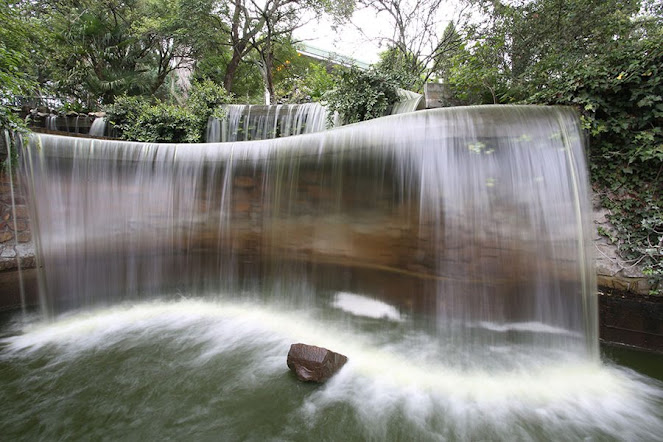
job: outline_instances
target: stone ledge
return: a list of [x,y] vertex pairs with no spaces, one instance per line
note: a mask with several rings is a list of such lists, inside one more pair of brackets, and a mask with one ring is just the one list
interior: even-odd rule
[[599,294],[600,338],[603,343],[622,345],[655,352],[663,353],[663,296],[646,296],[622,292],[606,292]]
[[608,220],[609,211],[599,205],[596,194],[593,198],[593,223],[595,228],[593,241],[596,260],[597,285],[600,289],[615,290],[626,293],[631,293],[639,295],[648,295],[654,287],[650,284],[648,276],[643,274],[642,268],[635,263],[625,261],[617,254],[617,246],[607,238],[598,234],[598,229],[601,228],[609,232],[614,231],[614,227]]

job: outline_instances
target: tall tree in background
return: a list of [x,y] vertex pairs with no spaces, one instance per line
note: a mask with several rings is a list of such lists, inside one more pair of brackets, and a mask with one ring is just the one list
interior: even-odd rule
[[8,0],[0,0],[0,129],[9,128],[14,128],[20,123],[8,105],[14,97],[30,93],[36,86],[36,82],[23,67],[29,64],[31,47],[31,28],[29,23],[21,17],[20,11],[15,2]]
[[[640,10],[642,2],[638,0],[607,0],[599,2],[592,0],[474,0],[483,19],[480,24],[466,29],[468,43],[465,64],[470,65],[478,63],[493,69],[492,77],[500,79],[504,84],[493,84],[494,90],[507,95],[506,101],[521,99],[532,93],[531,88],[544,85],[547,79],[559,77],[581,65],[585,60],[610,50],[621,40],[629,38],[634,29],[634,18]],[[505,101],[497,96],[494,101]]]
[[409,74],[410,79],[403,84],[404,88],[419,90],[439,68],[441,64],[461,43],[460,35],[456,31],[452,22],[444,26],[442,18],[444,8],[449,6],[449,2],[445,0],[360,0],[360,4],[373,8],[378,13],[388,17],[393,27],[392,36],[382,38],[388,49],[381,63],[385,68]]
[[350,1],[308,0],[231,0],[218,6],[222,20],[229,24],[228,31],[228,40],[233,54],[227,64],[223,84],[227,90],[232,90],[238,68],[243,60],[253,51],[257,51],[258,57],[257,62],[259,66],[268,95],[274,96],[273,76],[274,60],[274,46],[278,40],[290,36],[294,30],[303,25],[306,14],[312,12],[317,14],[328,13],[337,19],[347,17],[351,14],[354,2]]
[[46,31],[47,54],[42,59],[47,67],[50,79],[58,92],[85,102],[112,103],[115,96],[123,94],[137,95],[142,94],[152,95],[157,93],[171,73],[192,63],[195,58],[197,46],[193,38],[200,23],[192,19],[201,17],[190,14],[193,0],[110,0],[102,2],[87,0],[72,2],[49,0],[40,3],[24,2],[24,6]]

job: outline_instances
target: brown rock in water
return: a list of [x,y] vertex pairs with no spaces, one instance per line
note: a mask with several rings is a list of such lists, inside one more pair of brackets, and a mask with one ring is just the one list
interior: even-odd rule
[[348,361],[347,357],[324,348],[300,343],[291,345],[287,358],[287,364],[290,370],[292,370],[300,380],[310,382],[324,382],[336,373]]

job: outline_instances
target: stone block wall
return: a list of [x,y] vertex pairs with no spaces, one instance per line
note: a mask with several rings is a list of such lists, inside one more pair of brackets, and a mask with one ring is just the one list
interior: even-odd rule
[[596,196],[593,202],[594,206],[593,221],[596,229],[593,241],[596,260],[597,281],[599,288],[608,292],[613,291],[643,295],[648,295],[652,287],[648,277],[643,274],[641,267],[631,262],[624,261],[617,252],[617,246],[607,238],[598,234],[599,227],[608,232],[615,230],[608,220],[608,210],[601,207]]
[[[35,267],[34,256],[34,250],[30,225],[29,213],[23,189],[14,175],[13,179],[4,169],[0,171],[0,271],[14,270],[18,268],[17,256],[19,257],[22,268],[31,268]],[[13,182],[14,188],[15,204],[12,208],[11,188]]]

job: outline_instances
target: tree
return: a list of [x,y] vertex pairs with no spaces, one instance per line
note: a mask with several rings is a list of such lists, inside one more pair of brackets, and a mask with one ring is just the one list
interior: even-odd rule
[[500,102],[504,96],[508,94],[506,74],[500,52],[504,45],[504,41],[498,35],[488,42],[484,41],[472,43],[464,43],[447,61],[443,74],[443,78],[452,95],[456,104],[472,105],[489,103],[496,104]]
[[29,64],[31,36],[31,25],[21,17],[20,11],[15,2],[8,0],[0,0],[0,129],[8,128],[13,129],[18,127],[21,123],[12,111],[10,104],[16,96],[27,94],[36,87],[36,82],[23,67]]
[[440,17],[447,2],[443,0],[360,0],[361,4],[375,9],[377,13],[387,15],[391,22],[393,29],[392,36],[383,38],[388,48],[386,55],[382,61],[383,67],[393,71],[409,73],[409,80],[402,86],[419,92],[423,86],[438,69],[448,55],[458,48],[461,43],[460,35],[455,31],[454,25],[450,22],[441,33],[442,23]]
[[508,102],[521,100],[536,91],[531,89],[543,87],[550,78],[557,78],[578,67],[587,59],[598,55],[611,48],[614,41],[628,38],[633,29],[633,18],[640,9],[641,2],[637,0],[607,0],[599,3],[594,0],[515,0],[511,1],[495,0],[480,0],[474,1],[485,18],[481,24],[467,28],[467,40],[474,43],[470,54],[492,64],[505,84],[494,88],[506,92],[508,96],[496,97],[496,101]]
[[228,90],[232,91],[237,71],[241,63],[252,50],[257,51],[258,57],[257,62],[260,68],[265,85],[265,90],[270,97],[274,96],[273,76],[274,60],[274,46],[277,41],[284,38],[289,39],[292,31],[302,25],[307,11],[313,11],[319,14],[323,12],[329,13],[338,19],[349,16],[352,10],[353,2],[347,0],[338,2],[323,0],[267,0],[260,2],[256,0],[231,0],[220,5],[220,14],[229,25],[228,34],[232,55],[226,67],[223,85]]
[[197,46],[191,37],[200,22],[193,23],[191,15],[184,14],[192,9],[192,0],[111,0],[100,2],[89,0],[70,2],[48,0],[40,3],[24,2],[25,6],[47,31],[48,55],[42,59],[49,68],[49,76],[59,93],[84,102],[97,103],[112,103],[116,95],[156,94],[173,72],[192,63],[195,58]]

